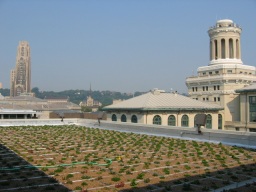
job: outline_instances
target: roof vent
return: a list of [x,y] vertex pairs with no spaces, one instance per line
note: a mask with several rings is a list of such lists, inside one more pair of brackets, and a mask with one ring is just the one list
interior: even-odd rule
[[165,93],[165,90],[160,90],[157,88],[155,88],[151,90],[151,93],[155,95],[159,95],[161,93]]

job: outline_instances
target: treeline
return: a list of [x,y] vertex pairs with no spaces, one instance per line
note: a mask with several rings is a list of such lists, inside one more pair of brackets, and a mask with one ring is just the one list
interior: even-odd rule
[[[136,92],[133,94],[129,93],[125,93],[110,91],[98,91],[82,90],[67,90],[58,92],[50,91],[40,91],[38,87],[34,87],[31,91],[34,93],[37,98],[42,98],[40,99],[49,98],[65,98],[69,97],[69,101],[78,104],[82,101],[87,99],[87,96],[91,95],[92,98],[102,103],[103,107],[104,106],[112,104],[113,100],[122,99],[120,100],[124,100],[134,97],[132,96],[137,96],[142,94],[145,92]],[[0,93],[4,96],[10,96],[10,90],[8,89],[0,89]]]

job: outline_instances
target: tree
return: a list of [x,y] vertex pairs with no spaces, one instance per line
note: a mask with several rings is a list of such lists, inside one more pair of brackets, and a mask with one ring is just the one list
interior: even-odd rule
[[82,112],[92,112],[92,109],[86,106],[82,106],[81,109]]

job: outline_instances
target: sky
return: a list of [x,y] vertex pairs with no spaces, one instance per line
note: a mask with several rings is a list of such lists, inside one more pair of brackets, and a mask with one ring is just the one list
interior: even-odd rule
[[209,65],[209,37],[207,32],[210,26],[214,26],[217,20],[224,19],[230,19],[242,27],[241,44],[242,60],[244,64],[255,66],[256,62],[256,0],[116,0],[0,0],[0,80],[5,88],[10,88],[10,70],[15,68],[18,41],[28,41],[31,49],[31,80],[32,88],[37,87],[42,91],[57,91],[82,89],[89,90],[91,83],[92,90],[103,91],[107,90],[131,93],[137,91],[148,91],[154,87],[168,91],[175,90],[181,93],[187,93],[185,82],[187,77],[197,74],[197,67]]

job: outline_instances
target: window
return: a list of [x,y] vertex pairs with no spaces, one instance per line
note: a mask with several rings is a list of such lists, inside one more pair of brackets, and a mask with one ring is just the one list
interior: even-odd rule
[[203,85],[203,91],[205,91],[205,87]]
[[216,102],[216,97],[214,97],[214,102]]
[[205,98],[203,98],[203,101],[205,101]]
[[252,122],[256,122],[256,96],[249,96],[249,121]]
[[161,125],[161,117],[159,115],[155,115],[153,119],[153,124]]
[[218,84],[217,86],[217,90],[220,90],[220,86]]
[[212,117],[209,113],[206,117],[206,128],[211,129],[212,127]]
[[213,74],[211,73],[213,72],[209,72],[209,75]]
[[220,114],[218,114],[218,129],[222,129],[222,115]]
[[215,74],[219,74],[219,71],[215,71]]
[[181,119],[181,126],[184,127],[188,127],[189,125],[189,119],[187,115],[183,115]]
[[232,70],[227,70],[228,75],[229,74],[232,74]]
[[218,97],[218,101],[220,101],[220,97]]
[[206,72],[203,72],[203,75],[206,75]]
[[114,113],[112,116],[112,121],[117,121],[117,117]]
[[216,86],[214,86],[214,90],[216,90]]
[[121,122],[126,122],[127,120],[126,115],[123,114],[121,117]]
[[132,115],[131,120],[132,123],[137,123],[137,116],[136,115]]
[[176,119],[174,115],[170,115],[168,118],[168,125],[171,126],[176,126]]
[[206,86],[206,91],[208,91],[208,86]]
[[196,93],[197,91],[197,87],[195,87]]
[[194,87],[192,87],[192,91],[194,92]]

